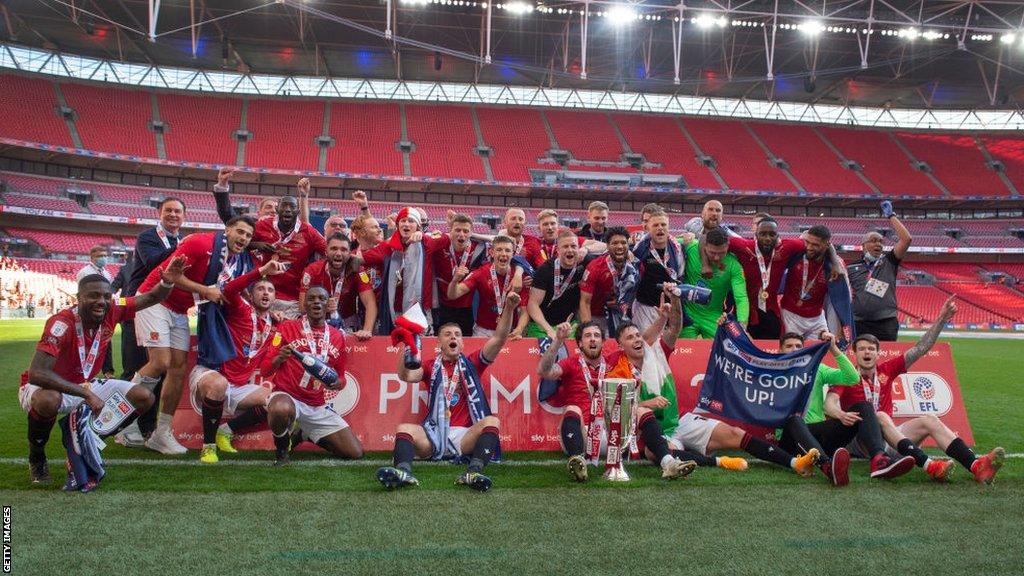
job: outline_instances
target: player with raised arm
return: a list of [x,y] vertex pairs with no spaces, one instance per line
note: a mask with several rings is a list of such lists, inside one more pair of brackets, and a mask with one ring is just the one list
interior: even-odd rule
[[484,467],[498,453],[500,420],[493,414],[486,398],[482,379],[486,370],[497,358],[509,335],[514,310],[520,306],[520,295],[513,291],[507,293],[495,333],[479,350],[468,355],[464,353],[463,335],[458,325],[451,323],[441,326],[438,335],[439,352],[435,358],[425,360],[420,366],[412,367],[406,363],[405,354],[399,357],[398,375],[401,380],[411,383],[422,382],[428,389],[428,413],[420,424],[405,423],[398,425],[393,455],[395,464],[377,469],[376,478],[387,490],[418,485],[419,481],[412,475],[412,463],[415,458],[435,460],[470,457],[467,469],[455,482],[479,491],[488,491],[492,485],[491,479],[483,474]]
[[168,260],[164,266],[155,269],[161,278],[158,284],[134,297],[113,298],[109,280],[100,275],[88,275],[78,282],[77,305],[60,311],[48,319],[29,368],[23,373],[18,393],[19,403],[28,416],[29,464],[31,483],[46,484],[52,481],[44,451],[57,416],[71,412],[85,401],[95,415],[101,412],[107,399],[118,392],[131,403],[136,412],[118,427],[122,429],[153,404],[154,396],[149,389],[124,380],[97,379],[102,361],[118,323],[124,319],[130,320],[138,311],[156,305],[167,297],[185,270],[185,258],[178,256]]
[[[326,251],[326,242],[320,232],[299,218],[299,203],[293,196],[284,196],[279,201],[276,214],[273,218],[261,218],[257,223],[250,247],[262,263],[274,258],[285,263],[287,267],[285,272],[273,277],[277,297],[274,303],[274,312],[280,312],[288,319],[298,318],[301,314],[298,299],[300,281],[306,266],[318,256],[324,255]],[[308,195],[310,185],[308,179],[303,178],[299,183],[300,195]]]
[[224,315],[232,340],[235,357],[218,366],[207,367],[198,362],[189,375],[190,389],[201,409],[203,440],[200,461],[206,463],[218,463],[218,448],[227,453],[237,452],[231,444],[233,432],[255,422],[233,421],[218,427],[224,412],[241,417],[247,410],[265,407],[269,393],[268,389],[260,385],[259,372],[253,360],[267,341],[273,327],[269,311],[275,296],[275,289],[269,277],[284,272],[284,264],[273,259],[256,270],[229,281],[222,290]]
[[[262,353],[261,374],[273,383],[274,389],[267,404],[268,422],[274,438],[276,453],[275,467],[289,463],[292,428],[296,425],[303,436],[338,458],[357,459],[363,457],[363,447],[346,421],[327,404],[324,389],[329,388],[337,390],[345,386],[347,380],[345,374],[346,357],[345,338],[342,332],[326,323],[329,295],[325,287],[315,286],[307,290],[305,300],[305,314],[298,319],[283,321],[277,328]],[[313,375],[318,363],[333,370],[336,381],[323,381]]]
[[[489,338],[495,334],[499,317],[502,314],[507,293],[515,292],[516,283],[523,284],[523,268],[513,261],[514,240],[501,234],[493,239],[490,248],[490,262],[471,272],[468,267],[460,266],[454,270],[452,279],[447,288],[447,297],[452,300],[457,300],[467,296],[476,295],[478,302],[472,336]],[[521,337],[529,318],[524,307],[529,292],[524,288],[519,291],[523,305],[515,311],[513,319],[514,327],[510,334],[510,339],[517,339]]]
[[944,326],[957,311],[955,296],[950,296],[945,302],[936,321],[915,344],[903,354],[891,358],[882,363],[878,362],[880,344],[877,338],[869,334],[858,335],[853,344],[861,385],[830,390],[827,401],[834,409],[836,403],[845,411],[850,405],[866,401],[871,404],[877,413],[883,437],[892,449],[887,451],[890,456],[900,455],[910,458],[932,478],[937,481],[947,481],[952,470],[952,464],[949,460],[929,458],[920,448],[920,443],[930,438],[949,456],[970,471],[978,483],[990,484],[1005,460],[1005,450],[999,446],[980,458],[955,433],[933,415],[917,417],[896,426],[892,419],[893,411],[892,389],[896,379],[905,373],[933,347]]

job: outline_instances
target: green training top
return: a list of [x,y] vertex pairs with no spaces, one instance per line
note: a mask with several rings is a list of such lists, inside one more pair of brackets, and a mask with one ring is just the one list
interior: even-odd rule
[[699,242],[693,241],[685,246],[686,264],[684,276],[687,283],[712,289],[711,301],[706,306],[691,302],[684,302],[685,312],[700,328],[701,333],[709,333],[712,338],[717,330],[717,322],[723,311],[726,298],[731,290],[735,301],[737,321],[746,326],[749,315],[749,302],[742,267],[734,255],[728,253],[723,260],[724,269],[714,268],[710,279],[701,276],[701,262]]
[[835,356],[838,368],[833,368],[824,364],[819,364],[810,398],[804,413],[805,423],[812,424],[825,420],[824,407],[824,386],[846,386],[858,384],[860,380],[859,371],[845,354],[840,354],[839,356]]

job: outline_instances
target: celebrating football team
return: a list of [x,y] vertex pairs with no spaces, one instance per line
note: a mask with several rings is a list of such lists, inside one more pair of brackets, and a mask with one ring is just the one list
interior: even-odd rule
[[[918,468],[934,481],[948,481],[958,463],[979,483],[991,483],[1006,458],[1002,447],[978,454],[937,415],[901,416],[898,398],[907,393],[901,377],[926,356],[958,310],[954,296],[943,304],[932,327],[902,354],[882,348],[898,334],[896,275],[913,239],[887,200],[880,205],[897,239],[888,252],[881,232],[865,235],[859,259],[846,264],[835,251],[828,226],[816,222],[798,237],[781,238],[778,222],[765,212],[755,215],[752,240],[731,227],[721,201],[709,200],[699,215],[673,229],[668,211],[655,204],[645,205],[640,222],[628,226],[601,201],[590,203],[582,228],[565,227],[555,211],[508,208],[494,235],[477,233],[472,218],[449,210],[441,232],[432,230],[425,209],[410,206],[376,219],[364,191],[352,194],[359,213],[312,222],[309,215],[310,180],[299,180],[296,193],[261,203],[257,217],[231,214],[231,169],[221,169],[214,192],[223,228],[187,235],[185,202],[167,197],[158,204],[158,225],[139,234],[130,279],[119,297],[101,272],[80,275],[76,304],[49,318],[18,392],[27,416],[30,479],[35,485],[52,482],[45,448],[58,417],[88,415],[96,432],[127,446],[171,455],[188,453],[181,398],[201,417],[200,463],[213,466],[252,430],[269,429],[277,466],[289,465],[297,447],[321,449],[336,458],[361,459],[368,436],[393,440],[393,464],[377,469],[376,480],[388,490],[418,486],[413,460],[457,460],[466,466],[456,483],[481,492],[493,487],[485,467],[502,459],[501,443],[526,434],[522,419],[500,419],[489,384],[508,342],[529,338],[539,340],[539,400],[559,417],[547,432],[560,438],[569,479],[588,482],[591,466],[621,450],[659,466],[663,479],[683,478],[711,466],[741,472],[749,467],[737,451],[808,478],[819,470],[834,487],[848,484],[851,457],[868,460],[871,478],[894,478]],[[678,395],[670,357],[689,339],[714,339],[728,326],[778,359],[814,347],[836,367],[817,363],[803,401],[763,434],[753,424],[693,405]],[[417,390],[415,406],[397,427],[360,419],[351,426],[331,401],[353,385],[345,370],[356,346],[377,336],[403,342],[391,359],[366,360]],[[116,326],[121,325],[123,375],[107,379],[104,364]],[[927,454],[920,445],[931,440],[948,458]],[[437,336],[435,343],[421,355],[422,336]],[[605,380],[627,383],[608,396]]]

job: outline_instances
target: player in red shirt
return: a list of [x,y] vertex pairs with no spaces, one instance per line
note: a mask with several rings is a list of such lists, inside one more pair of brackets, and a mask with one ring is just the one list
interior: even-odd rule
[[336,390],[346,385],[346,345],[343,333],[326,323],[329,295],[325,287],[315,286],[306,291],[305,314],[298,319],[283,321],[276,329],[269,343],[261,353],[261,374],[273,384],[274,390],[270,395],[267,407],[269,425],[274,437],[276,452],[275,467],[289,463],[289,451],[293,445],[290,433],[296,421],[302,435],[339,458],[358,459],[363,455],[362,445],[347,423],[326,401],[324,383],[312,377],[304,368],[302,362],[293,355],[293,351],[312,355],[335,370],[340,378]]
[[[351,258],[350,242],[347,236],[336,234],[327,239],[327,259],[314,262],[307,266],[302,276],[299,298],[299,304],[304,310],[305,294],[311,286],[321,286],[328,290],[330,297],[328,304],[328,317],[331,324],[352,333],[360,341],[371,339],[377,315],[377,306],[369,276],[362,268],[356,268],[356,260]],[[361,318],[357,311],[356,300],[361,303],[364,313]]]
[[730,235],[729,240],[729,249],[742,266],[746,283],[748,300],[751,304],[747,328],[751,338],[776,340],[782,333],[781,311],[779,306],[778,291],[786,266],[793,256],[805,250],[805,242],[798,238],[780,240],[778,234],[778,223],[772,218],[767,216],[759,220],[756,229],[756,241]]
[[[451,299],[472,298],[474,291],[478,296],[477,314],[472,333],[474,337],[490,337],[494,335],[503,306],[498,306],[499,301],[503,304],[508,293],[515,292],[519,293],[521,302],[525,302],[528,292],[525,288],[515,289],[523,284],[523,269],[512,262],[514,242],[511,238],[502,235],[494,238],[490,250],[491,261],[471,273],[467,267],[461,266],[455,270],[452,280],[447,287],[447,296]],[[509,337],[514,340],[520,338],[529,318],[523,309],[518,309],[514,318],[515,327]]]
[[457,323],[465,334],[472,334],[474,325],[473,308],[473,296],[469,293],[457,298],[448,298],[448,287],[452,280],[456,269],[463,268],[469,270],[477,270],[482,260],[483,246],[471,241],[473,221],[465,214],[454,214],[449,222],[451,243],[448,249],[434,254],[434,274],[439,301],[434,319],[435,329],[446,323]]
[[827,260],[830,256],[830,246],[831,232],[824,225],[814,225],[803,236],[805,247],[804,255],[787,271],[781,304],[783,331],[795,333],[810,339],[819,339],[822,332],[828,331],[824,310],[824,303],[827,293],[828,277],[825,270]]
[[262,262],[272,258],[280,260],[288,265],[287,271],[273,278],[277,296],[274,305],[274,311],[282,312],[287,319],[299,318],[300,312],[298,297],[301,276],[306,266],[318,255],[323,255],[327,249],[324,237],[314,228],[298,218],[299,209],[297,200],[291,196],[284,196],[279,200],[276,216],[260,219],[257,223],[250,248]]
[[856,361],[861,377],[861,385],[831,388],[826,399],[826,413],[846,411],[852,406],[865,401],[870,402],[876,411],[883,435],[890,448],[888,452],[893,456],[912,457],[917,465],[936,481],[947,481],[952,469],[952,462],[948,460],[931,459],[920,448],[920,443],[931,437],[943,451],[970,471],[978,483],[990,484],[1006,458],[1004,448],[998,447],[980,458],[950,429],[935,415],[916,417],[896,426],[892,419],[893,411],[892,387],[896,379],[907,372],[913,364],[926,355],[935,343],[942,329],[956,313],[955,296],[949,296],[934,323],[916,344],[904,353],[879,364],[878,360],[880,343],[874,335],[859,334],[853,344]]
[[189,375],[190,388],[195,400],[195,405],[200,406],[203,430],[203,446],[200,457],[202,463],[218,463],[217,449],[230,453],[237,452],[230,443],[234,428],[242,428],[240,421],[234,423],[235,427],[225,423],[226,430],[217,428],[226,409],[227,413],[241,416],[247,409],[266,406],[269,390],[261,385],[256,364],[253,360],[268,339],[273,326],[269,311],[275,296],[275,289],[269,277],[284,272],[284,263],[272,260],[255,270],[230,281],[222,289],[224,314],[231,336],[236,356],[219,366],[209,367],[197,363]]
[[[204,285],[211,259],[217,257],[212,255],[217,233],[192,234],[180,242],[173,255],[186,257],[186,270],[176,282],[176,287],[161,305],[152,307],[138,314],[135,321],[137,341],[148,350],[148,363],[137,371],[132,383],[142,384],[152,391],[164,376],[156,428],[145,443],[146,447],[165,454],[183,454],[188,451],[175,439],[171,424],[181,396],[190,345],[190,335],[187,312],[200,299],[218,303],[223,301],[220,286],[241,273],[242,257],[252,238],[254,227],[252,219],[246,216],[239,216],[227,221],[224,232],[226,250],[223,256],[223,271],[215,284],[208,286]],[[160,281],[159,271],[155,270],[146,277],[139,290],[148,290]]]
[[505,235],[513,240],[513,256],[523,256],[535,268],[544,262],[541,258],[541,248],[539,238],[525,233],[526,227],[526,214],[521,208],[509,208],[506,212],[503,222],[504,229],[499,231],[498,235]]
[[405,363],[404,354],[399,355],[398,378],[409,383],[422,382],[428,392],[428,412],[421,424],[403,423],[397,428],[394,452],[394,466],[381,467],[376,474],[377,480],[388,489],[419,485],[419,481],[411,474],[413,458],[437,460],[448,458],[470,457],[467,470],[455,483],[481,491],[488,491],[493,483],[483,472],[484,466],[498,453],[500,420],[490,410],[483,385],[484,371],[495,361],[509,334],[512,321],[512,312],[520,305],[520,295],[510,291],[506,296],[496,332],[477,352],[465,355],[462,331],[456,323],[441,325],[438,336],[439,356],[425,359],[419,367],[410,367]]
[[[366,266],[390,271],[383,275],[379,308],[380,332],[390,334],[395,320],[415,303],[420,304],[428,320],[428,330],[433,329],[430,325],[434,283],[433,263],[435,253],[449,249],[450,237],[445,234],[434,236],[422,232],[425,213],[415,207],[407,207],[398,212],[397,220],[397,231],[386,241],[362,253],[363,262]],[[416,244],[422,249],[422,259],[410,257]],[[394,300],[389,301],[392,292]]]
[[[628,321],[639,278],[639,272],[629,257],[629,232],[620,227],[605,228],[605,236],[607,240],[608,253],[593,260],[587,266],[580,284],[580,302],[578,316],[581,324],[594,320],[606,333],[623,321]],[[631,294],[618,294],[616,278],[620,280],[619,285],[631,290]],[[610,314],[617,322],[614,326],[609,326],[608,318]]]
[[48,319],[29,368],[23,373],[18,393],[19,403],[28,416],[29,464],[31,483],[48,484],[51,480],[45,453],[45,447],[57,416],[71,412],[84,401],[95,414],[99,414],[108,398],[115,393],[120,393],[135,407],[135,413],[119,427],[124,428],[152,405],[154,398],[150,389],[122,380],[96,378],[116,327],[121,320],[132,320],[137,311],[154,306],[166,298],[183,273],[186,260],[180,256],[168,260],[164,266],[155,269],[161,278],[158,284],[134,297],[113,299],[109,280],[100,275],[89,275],[78,281],[77,306],[59,311]]

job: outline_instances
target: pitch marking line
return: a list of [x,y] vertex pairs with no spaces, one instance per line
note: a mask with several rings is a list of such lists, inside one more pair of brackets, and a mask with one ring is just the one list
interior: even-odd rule
[[[168,467],[183,466],[190,467],[259,466],[267,466],[272,464],[273,460],[222,460],[216,465],[205,464],[197,460],[159,459],[122,459],[106,459],[103,464],[116,466],[125,465],[134,465],[159,467],[164,466]],[[351,460],[319,459],[317,460],[294,460],[290,462],[289,466],[308,467],[382,466],[391,464],[393,460]],[[501,466],[565,466],[565,460],[559,459],[549,459],[547,460],[514,460],[500,462]],[[0,465],[24,465],[28,463],[27,458],[0,458]],[[451,462],[417,461],[415,465],[441,465],[450,466]],[[1019,459],[1024,458],[1024,453],[1006,453],[1006,458]],[[630,465],[651,465],[645,461],[634,461]],[[750,459],[755,462],[760,461]]]

